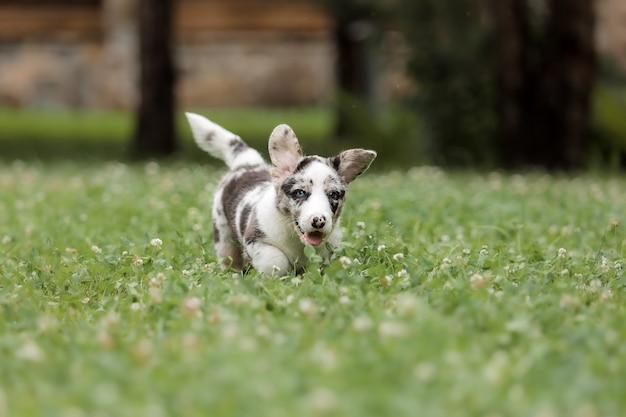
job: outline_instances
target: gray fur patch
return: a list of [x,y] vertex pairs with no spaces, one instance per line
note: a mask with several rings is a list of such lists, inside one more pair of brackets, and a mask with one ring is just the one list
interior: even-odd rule
[[237,154],[243,151],[248,148],[248,147],[242,139],[238,137],[234,137],[229,143],[230,148],[231,147],[233,154]]
[[213,222],[214,241],[215,244],[219,243],[220,239],[220,235],[219,230],[215,222]]
[[242,172],[235,172],[232,174],[239,174],[231,177],[228,181],[224,183],[222,197],[222,203],[225,211],[225,215],[230,227],[235,235],[237,230],[236,219],[237,207],[248,192],[258,187],[271,182],[271,177],[269,171],[265,169],[247,170],[237,170]]
[[256,212],[253,211],[250,217],[249,223],[244,236],[244,240],[245,244],[251,244],[263,240],[267,235],[260,229],[257,216],[256,217]]

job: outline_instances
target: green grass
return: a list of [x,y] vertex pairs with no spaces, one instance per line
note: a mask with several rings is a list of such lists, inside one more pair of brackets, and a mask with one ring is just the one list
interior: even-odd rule
[[[135,127],[133,112],[106,110],[89,110],[55,111],[0,108],[0,158],[9,161],[14,159],[43,160],[60,159],[58,160],[85,159],[93,161],[120,160],[128,160],[131,155],[130,149]],[[273,127],[280,123],[289,123],[305,139],[312,152],[317,152],[321,149],[339,149],[331,140],[332,120],[330,109],[324,108],[248,108],[220,109],[190,109],[208,117],[238,134],[253,146],[264,150],[267,146],[267,140]],[[179,147],[178,157],[197,160],[199,153],[193,141],[182,108],[177,114],[177,135]]]
[[[448,173],[432,168],[368,174],[354,182],[344,216],[345,247],[326,268],[311,267],[302,277],[269,278],[221,271],[216,262],[212,241],[209,204],[220,170],[194,163],[157,164],[0,162],[0,416],[394,416],[620,416],[626,408],[626,317],[624,263],[626,244],[623,222],[626,205],[626,178],[584,175],[572,178],[531,175]],[[163,241],[160,247],[150,244],[155,237]]]

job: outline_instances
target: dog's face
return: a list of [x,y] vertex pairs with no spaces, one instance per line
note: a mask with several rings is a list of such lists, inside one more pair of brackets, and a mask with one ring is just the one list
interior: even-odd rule
[[346,150],[336,157],[326,158],[315,156],[304,156],[298,141],[292,129],[285,125],[279,125],[273,130],[269,143],[269,152],[273,167],[272,175],[277,195],[277,207],[283,213],[290,216],[294,228],[302,243],[317,246],[323,243],[337,225],[348,190],[348,184],[367,169],[377,154],[373,151],[358,149]]

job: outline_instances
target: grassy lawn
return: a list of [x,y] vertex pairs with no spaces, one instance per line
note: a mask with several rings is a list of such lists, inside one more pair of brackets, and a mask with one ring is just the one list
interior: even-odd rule
[[[128,159],[130,155],[130,148],[135,126],[134,116],[132,112],[106,110],[73,110],[69,112],[63,111],[29,110],[0,108],[0,159],[10,160],[15,159],[65,160],[78,158],[91,160]],[[238,134],[252,145],[260,149],[266,149],[268,136],[275,125],[287,122],[311,144],[312,150],[333,148],[330,138],[333,124],[330,108],[298,108],[294,109],[274,108],[237,108],[235,109],[189,109],[201,113]],[[175,157],[192,159],[197,158],[198,153],[182,110],[177,113],[177,135],[180,153]]]
[[570,178],[535,174],[523,175],[452,173],[429,168],[369,173],[354,182],[344,218],[345,247],[327,268],[313,267],[301,277],[267,278],[219,271],[212,245],[209,204],[220,170],[202,163],[6,162],[0,163],[0,416],[555,416],[620,416],[626,409],[626,298],[624,213],[626,209],[626,178],[586,175]]

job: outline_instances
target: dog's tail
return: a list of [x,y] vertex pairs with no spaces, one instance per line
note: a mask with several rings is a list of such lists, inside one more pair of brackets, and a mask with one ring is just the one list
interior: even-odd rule
[[231,170],[243,165],[256,165],[265,163],[261,155],[255,150],[249,147],[240,137],[202,116],[197,114],[187,112],[185,113],[191,128],[196,144],[203,150],[215,157],[224,161]]

